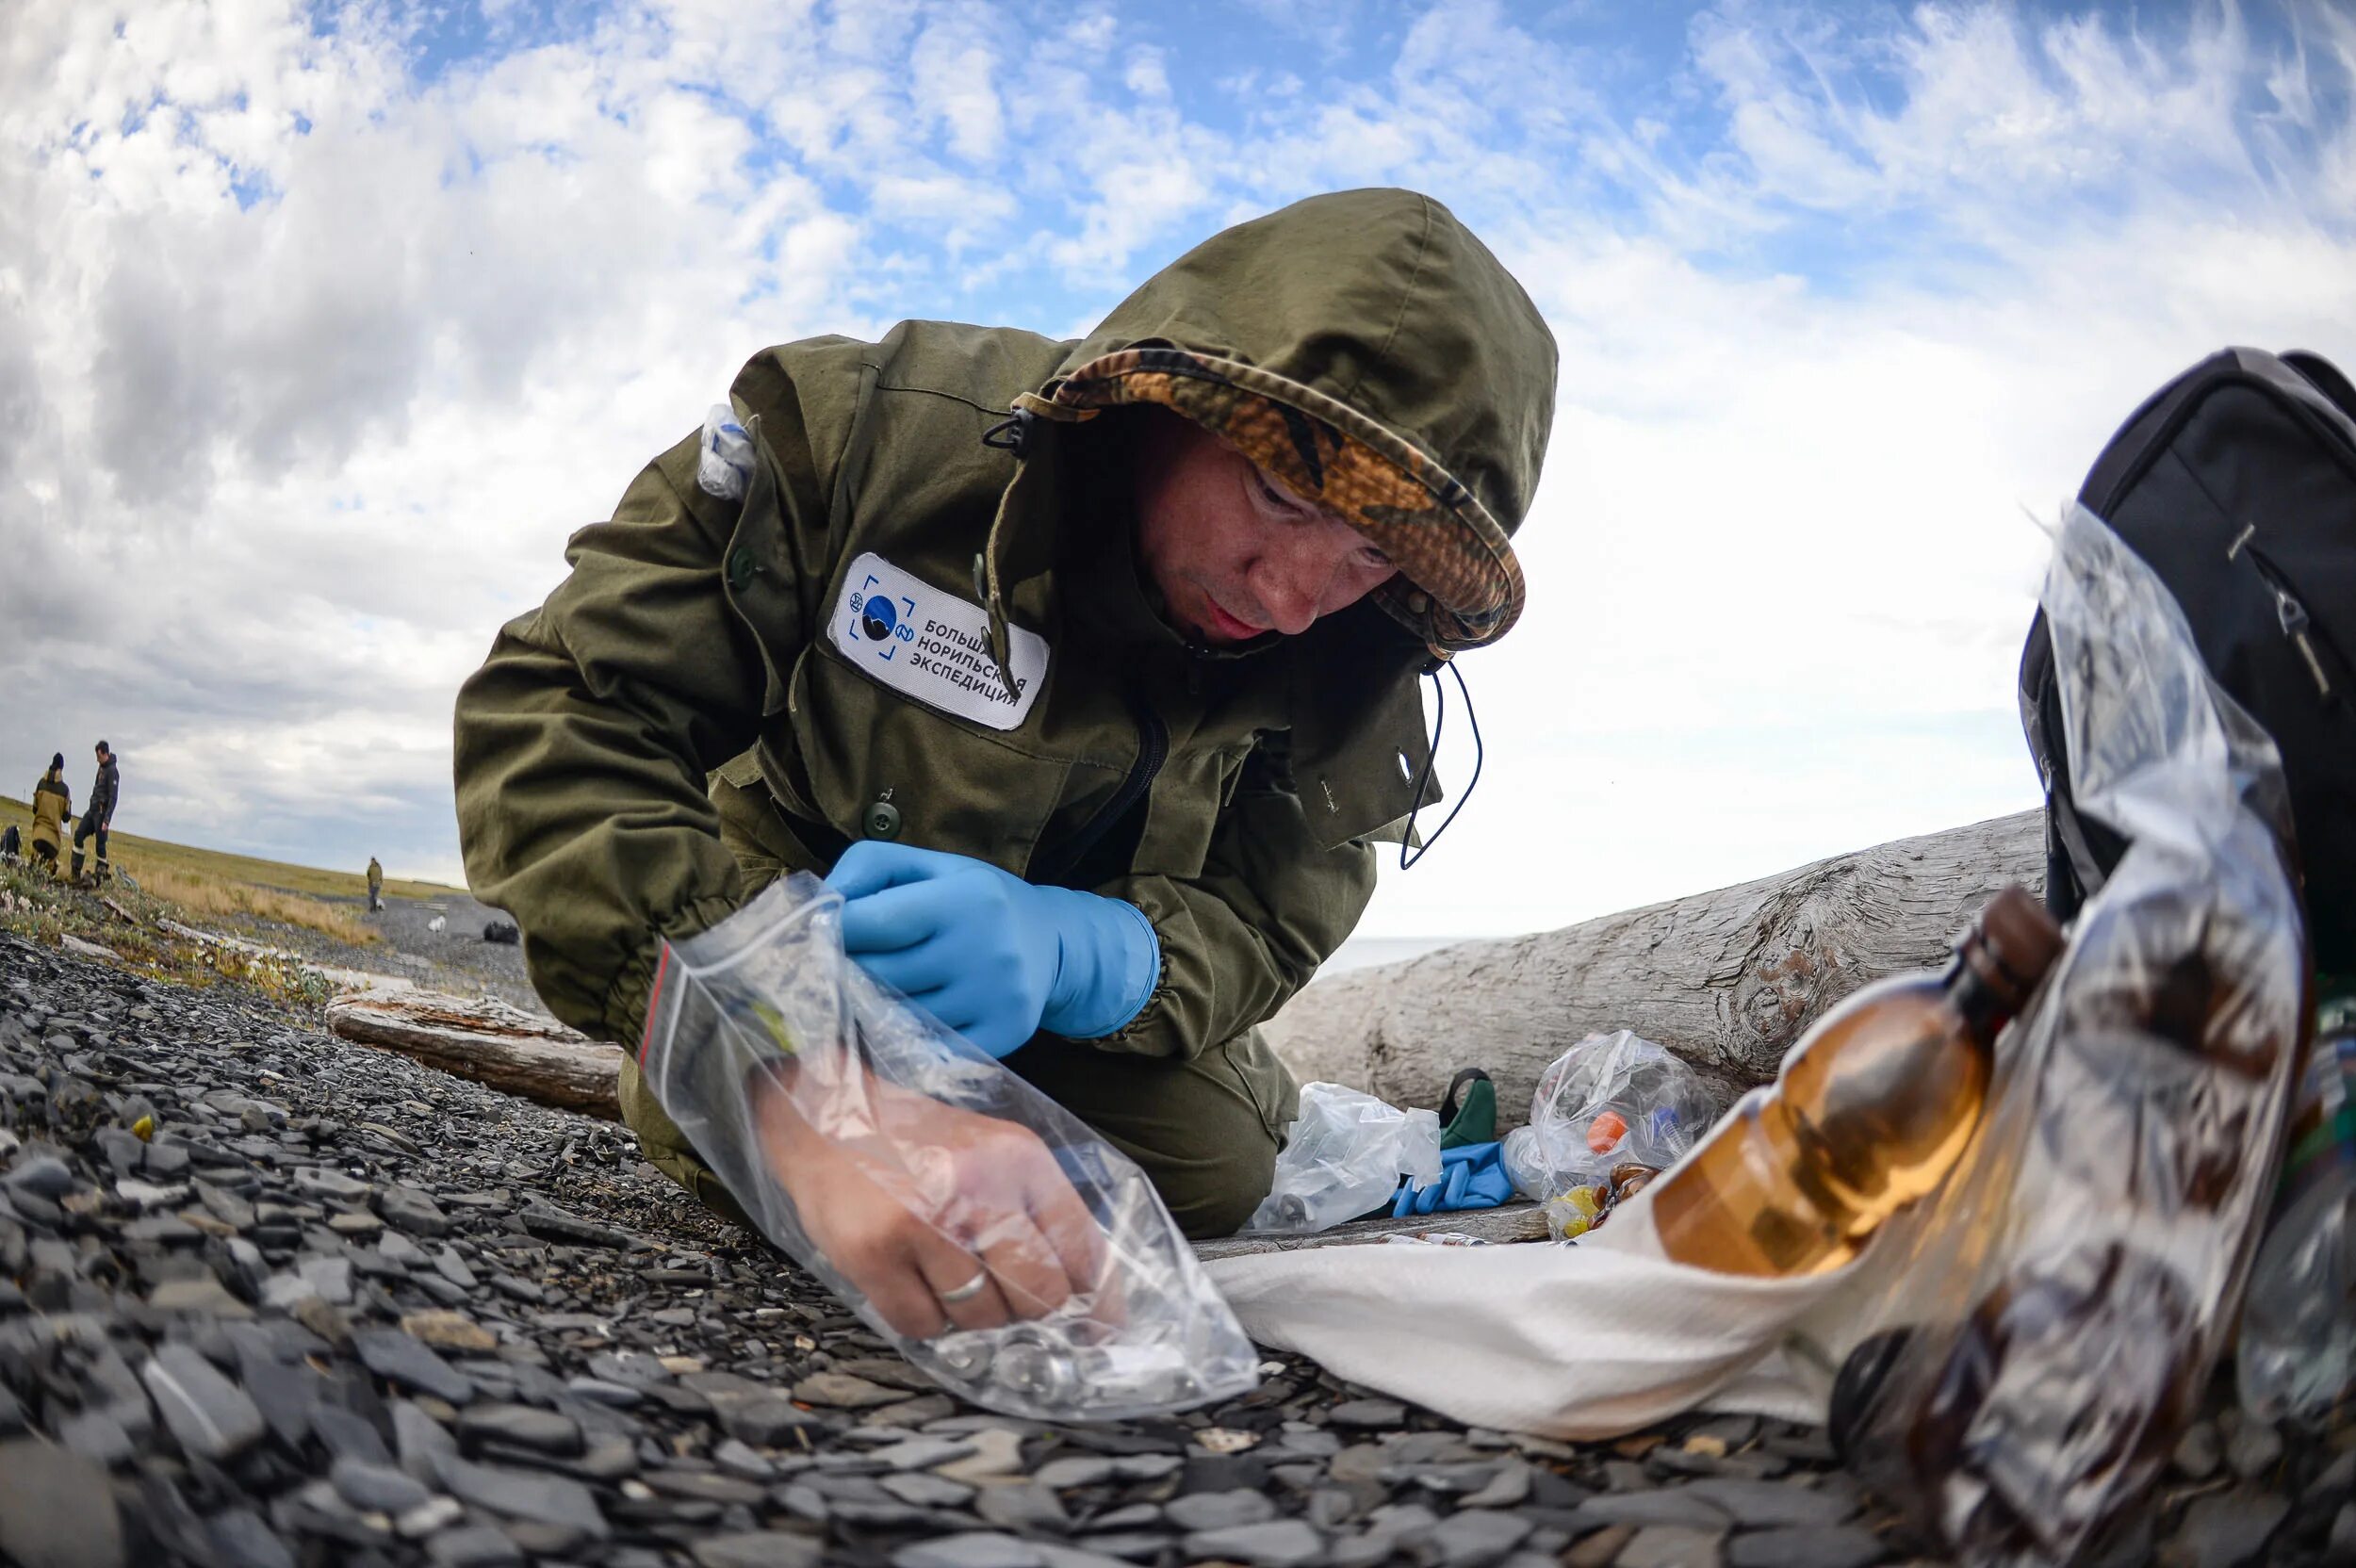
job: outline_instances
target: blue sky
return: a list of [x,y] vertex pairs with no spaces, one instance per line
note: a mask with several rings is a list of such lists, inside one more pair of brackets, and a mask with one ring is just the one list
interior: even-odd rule
[[1563,370],[1547,476],[1522,535],[1531,610],[1505,645],[1464,661],[1489,744],[1481,790],[1438,853],[1383,886],[1365,929],[1388,936],[1530,930],[2032,804],[2009,683],[2044,549],[2022,507],[2050,516],[2119,417],[2163,378],[2224,342],[2309,346],[2356,364],[2356,18],[2348,5],[2136,6],[1481,3],[973,4],[320,5],[30,0],[0,41],[0,786],[21,793],[54,749],[80,762],[101,731],[125,755],[123,828],[315,862],[458,875],[449,779],[449,703],[499,623],[549,591],[570,530],[606,512],[639,464],[687,430],[761,345],[931,315],[1076,335],[1149,272],[1220,225],[1329,188],[1403,183],[1447,201],[1524,280],[1562,343]]

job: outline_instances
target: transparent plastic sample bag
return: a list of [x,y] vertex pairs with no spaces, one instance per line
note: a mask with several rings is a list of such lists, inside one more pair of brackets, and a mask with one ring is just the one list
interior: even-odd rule
[[1876,1237],[1872,1255],[1881,1292],[1843,1316],[1854,1348],[1833,1354],[1832,1432],[1850,1462],[1972,1564],[2060,1564],[2075,1559],[2135,1504],[2197,1412],[2233,1322],[2281,1157],[2287,1110],[2312,1016],[2305,925],[2286,852],[2289,819],[2274,744],[2210,678],[2175,602],[2151,570],[2093,514],[2076,508],[2063,525],[2042,596],[2053,638],[2072,788],[2082,812],[2119,831],[2133,846],[2070,927],[2069,945],[2004,1041],[1977,1140],[1935,1198]]
[[1300,1234],[1323,1231],[1389,1204],[1403,1176],[1424,1184],[1442,1177],[1441,1131],[1436,1112],[1427,1109],[1399,1109],[1364,1092],[1331,1083],[1314,1082],[1301,1088],[1299,1118],[1290,1124],[1273,1173],[1271,1189],[1243,1228],[1247,1233]]
[[[838,895],[806,874],[777,883],[711,932],[664,948],[640,1064],[656,1098],[768,1240],[794,1258],[944,1388],[987,1408],[1036,1419],[1119,1419],[1175,1411],[1244,1393],[1255,1382],[1257,1355],[1143,1173],[1060,1106],[861,972],[841,950]],[[890,1282],[891,1298],[871,1301],[849,1274]],[[880,1259],[870,1255],[880,1233],[896,1239]],[[840,1268],[827,1245],[861,1261]]]

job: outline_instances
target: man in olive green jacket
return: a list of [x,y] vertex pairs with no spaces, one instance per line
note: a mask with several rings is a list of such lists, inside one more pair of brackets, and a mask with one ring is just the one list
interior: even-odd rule
[[[1535,307],[1492,254],[1440,204],[1408,191],[1363,190],[1314,198],[1216,236],[1155,276],[1076,344],[1005,329],[906,321],[875,344],[826,337],[767,350],[745,366],[714,420],[645,468],[613,516],[571,540],[571,574],[540,610],[508,624],[457,703],[456,785],[467,870],[477,894],[517,917],[533,982],[561,1019],[636,1047],[662,943],[714,925],[778,874],[833,871],[853,913],[934,877],[1024,903],[1037,889],[1082,890],[1075,925],[1042,927],[1046,952],[1104,940],[1112,1005],[1077,1038],[1039,1030],[1043,997],[1007,1010],[975,973],[931,992],[889,953],[853,955],[973,1037],[1014,1031],[987,1048],[1140,1163],[1190,1234],[1232,1232],[1263,1197],[1297,1091],[1257,1030],[1350,934],[1374,888],[1377,838],[1392,840],[1432,787],[1417,675],[1509,629],[1524,597],[1509,537],[1530,505],[1550,425],[1556,351]],[[724,1211],[728,1199],[626,1063],[622,1105],[652,1162]]]

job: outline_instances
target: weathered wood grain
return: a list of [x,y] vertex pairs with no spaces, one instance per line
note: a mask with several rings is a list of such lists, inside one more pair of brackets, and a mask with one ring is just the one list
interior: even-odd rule
[[526,1099],[619,1121],[616,1087],[622,1050],[492,999],[463,999],[413,988],[348,992],[330,1002],[327,1010],[329,1030],[338,1037],[393,1051],[449,1072]]
[[1501,1131],[1525,1119],[1538,1073],[1564,1049],[1593,1032],[1628,1028],[1678,1054],[1726,1099],[1773,1076],[1785,1052],[1826,1007],[1873,979],[1944,962],[1951,942],[1989,897],[2009,882],[2042,889],[2042,813],[2030,811],[1829,858],[1782,874],[1609,916],[1544,934],[1460,944],[1397,964],[1346,973],[1310,985],[1267,1027],[1275,1049],[1302,1082],[1319,1078],[1364,1089],[1396,1104],[1437,1106],[1456,1069],[1484,1066],[1497,1082]]

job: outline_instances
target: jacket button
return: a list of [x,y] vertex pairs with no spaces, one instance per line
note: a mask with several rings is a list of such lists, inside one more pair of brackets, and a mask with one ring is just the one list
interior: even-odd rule
[[886,800],[878,800],[871,805],[866,811],[863,825],[866,835],[869,839],[889,841],[897,839],[901,829],[901,814],[896,806]]
[[726,571],[727,580],[731,589],[742,593],[759,568],[752,551],[747,547],[740,546],[733,550],[728,560]]

